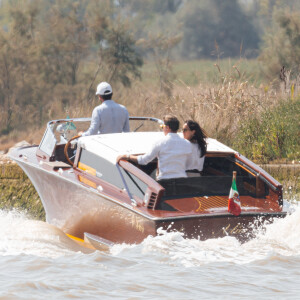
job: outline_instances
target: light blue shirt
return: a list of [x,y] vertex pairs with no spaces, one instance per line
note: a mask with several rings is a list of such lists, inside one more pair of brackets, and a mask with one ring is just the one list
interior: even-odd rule
[[169,133],[153,145],[151,150],[147,153],[138,157],[137,159],[139,164],[145,165],[152,161],[156,156],[158,159],[158,163],[159,173],[156,179],[165,179],[174,178],[187,177],[186,173],[188,156],[192,155],[192,146],[190,142],[182,138],[176,133]]
[[84,136],[100,134],[115,133],[128,132],[130,131],[129,124],[129,114],[126,108],[122,105],[116,103],[112,100],[106,100],[100,105],[94,108],[92,115],[92,118],[90,126],[88,130],[81,135]]

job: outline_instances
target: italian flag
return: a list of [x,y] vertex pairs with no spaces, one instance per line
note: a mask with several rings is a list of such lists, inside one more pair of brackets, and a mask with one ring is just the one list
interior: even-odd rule
[[229,194],[228,207],[228,212],[236,216],[240,215],[241,211],[241,205],[239,195],[236,184],[236,172],[234,172],[233,177],[233,179],[231,189]]

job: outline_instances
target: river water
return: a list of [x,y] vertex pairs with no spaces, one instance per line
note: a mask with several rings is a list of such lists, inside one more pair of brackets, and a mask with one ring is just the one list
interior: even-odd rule
[[169,299],[249,299],[255,297],[262,299],[299,299],[300,295],[300,206],[292,203],[292,213],[284,219],[279,219],[266,227],[266,231],[247,243],[241,244],[234,238],[228,237],[204,241],[183,239],[180,233],[169,233],[161,232],[160,236],[147,238],[141,245],[116,245],[108,252],[92,251],[81,247],[71,240],[58,229],[46,223],[32,220],[23,213],[15,211],[0,211],[0,231],[1,235],[0,246],[0,299]]

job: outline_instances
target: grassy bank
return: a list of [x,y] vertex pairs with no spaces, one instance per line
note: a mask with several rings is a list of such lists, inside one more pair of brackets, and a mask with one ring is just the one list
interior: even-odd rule
[[45,213],[38,195],[35,189],[26,175],[19,166],[13,163],[6,163],[8,162],[0,164],[0,209],[13,209],[23,210],[27,211],[32,218],[40,220],[45,220]]
[[[260,63],[255,59],[238,59],[226,58],[228,59],[211,60],[205,59],[207,60],[178,61],[171,64],[170,67],[174,75],[174,82],[179,84],[181,82],[189,86],[195,86],[201,83],[212,84],[220,83],[220,74],[226,74],[238,79],[247,79],[252,84],[258,86],[263,83],[266,83],[263,76],[262,76]],[[157,75],[157,67],[152,63],[145,63],[142,69],[142,81],[148,85],[156,85],[159,77]]]
[[[179,84],[181,82],[189,86],[195,86],[200,83],[211,84],[216,84],[220,83],[220,75],[229,75],[236,79],[244,79],[258,87],[261,84],[267,84],[261,72],[261,65],[259,61],[255,59],[238,59],[226,58],[228,59],[211,60],[205,59],[207,60],[178,61],[171,64],[170,67],[174,74],[174,82]],[[156,64],[146,62],[142,69],[142,81],[148,85],[156,85],[158,80]]]
[[266,163],[272,161],[276,161],[284,159],[298,163],[300,159],[300,99],[294,100],[282,101],[274,107],[264,111],[259,115],[251,115],[248,119],[241,123],[233,143],[233,147],[244,154],[246,156],[256,161]]
[[300,164],[287,164],[281,163],[283,164],[275,164],[261,165],[261,167],[265,170],[283,185],[284,199],[289,201],[300,200]]

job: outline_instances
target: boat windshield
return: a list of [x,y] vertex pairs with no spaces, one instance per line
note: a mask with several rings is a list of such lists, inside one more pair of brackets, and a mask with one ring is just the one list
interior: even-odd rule
[[[78,135],[79,132],[83,132],[87,130],[90,126],[91,118],[68,118],[66,119],[55,120],[48,122],[47,127],[41,142],[38,149],[49,157],[51,157],[56,160],[59,159],[63,159],[62,147],[73,137]],[[131,132],[135,132],[140,131],[144,132],[151,131],[161,131],[163,122],[162,120],[156,118],[146,117],[130,117],[130,128]]]

